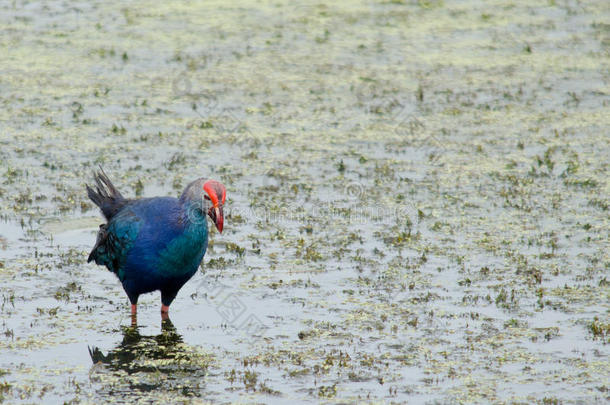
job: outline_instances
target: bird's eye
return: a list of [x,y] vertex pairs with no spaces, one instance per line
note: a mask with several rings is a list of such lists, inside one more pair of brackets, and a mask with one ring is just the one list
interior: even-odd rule
[[204,197],[206,200],[210,200],[209,196],[208,195],[204,195]]

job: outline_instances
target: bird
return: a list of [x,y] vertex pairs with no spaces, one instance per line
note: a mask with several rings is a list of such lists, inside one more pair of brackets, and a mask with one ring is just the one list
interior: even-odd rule
[[132,323],[136,322],[138,297],[142,294],[161,291],[161,319],[169,318],[169,307],[182,287],[196,272],[205,254],[208,244],[208,227],[206,215],[210,218],[220,234],[223,230],[224,220],[223,209],[226,199],[226,187],[216,180],[197,179],[188,184],[179,198],[163,197],[128,199],[123,197],[100,166],[99,171],[93,173],[95,186],[86,185],[87,195],[92,202],[98,206],[106,220],[99,228],[96,241],[86,262],[94,262],[105,267],[117,276],[131,304]]

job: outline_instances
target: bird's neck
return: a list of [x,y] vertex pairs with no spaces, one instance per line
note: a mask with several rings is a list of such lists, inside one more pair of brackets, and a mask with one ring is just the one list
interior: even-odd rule
[[199,201],[187,199],[181,202],[183,207],[182,214],[184,222],[190,226],[188,227],[196,227],[194,228],[205,227],[207,230],[207,220],[205,211],[205,207],[202,205],[202,201]]

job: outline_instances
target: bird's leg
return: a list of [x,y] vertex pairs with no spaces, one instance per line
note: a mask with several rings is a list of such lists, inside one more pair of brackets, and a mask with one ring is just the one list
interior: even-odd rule
[[131,323],[132,327],[135,326],[137,326],[137,306],[136,304],[132,304],[131,307]]
[[161,309],[161,315],[162,321],[169,319],[169,306],[162,304]]
[[176,296],[177,291],[169,290],[161,290],[161,304],[162,302],[161,311],[162,319],[166,319],[168,316],[169,311],[169,307]]

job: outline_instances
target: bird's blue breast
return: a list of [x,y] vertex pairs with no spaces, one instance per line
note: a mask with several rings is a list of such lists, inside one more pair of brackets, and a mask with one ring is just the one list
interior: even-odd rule
[[141,200],[127,208],[138,218],[139,227],[138,232],[132,246],[127,255],[123,270],[122,280],[125,286],[142,293],[160,289],[166,284],[189,280],[196,271],[206,251],[208,239],[208,231],[206,218],[199,213],[192,213],[187,216],[187,210],[178,199],[166,197]]

